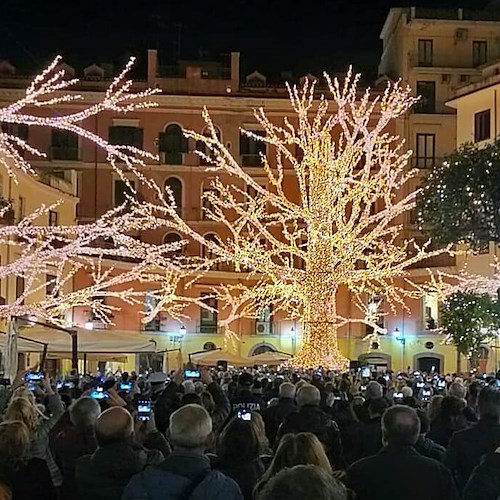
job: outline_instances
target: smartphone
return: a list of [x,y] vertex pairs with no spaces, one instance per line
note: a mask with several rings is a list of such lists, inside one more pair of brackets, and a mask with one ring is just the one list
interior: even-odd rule
[[96,400],[101,400],[110,398],[109,397],[109,393],[105,392],[103,387],[97,387],[97,388],[91,391],[90,393],[90,397]]
[[34,383],[30,382],[27,387],[29,391],[35,391],[36,389],[36,385]]
[[126,381],[128,382],[120,382],[119,385],[119,389],[120,391],[124,391],[128,393],[132,390],[132,385],[134,384],[130,381]]
[[237,412],[237,416],[238,418],[243,420],[250,421],[251,419],[251,412],[241,410]]
[[421,388],[425,386],[425,383],[423,382],[417,382],[416,385],[417,388]]
[[142,421],[146,421],[150,420],[151,416],[151,402],[149,399],[145,400],[146,399],[142,399],[137,401],[137,411],[138,419]]
[[187,369],[184,372],[184,377],[188,379],[197,379],[201,377],[201,374],[199,370]]
[[366,389],[366,385],[362,385],[361,387],[360,385],[360,390],[363,391],[367,390]]
[[25,374],[25,381],[30,382],[35,381],[39,381],[44,379],[44,375],[43,372],[29,372]]
[[63,387],[71,389],[75,388],[75,386],[74,382],[70,381],[66,381],[63,383]]
[[62,388],[64,384],[64,382],[62,381],[57,381],[56,384],[56,388],[57,390],[62,389]]
[[370,378],[371,376],[371,371],[369,367],[363,367],[361,371],[361,376],[364,378]]
[[446,387],[446,382],[443,378],[443,380],[439,380],[437,384],[437,387],[440,389],[445,389]]
[[0,386],[7,386],[11,385],[11,382],[9,378],[0,378]]
[[393,397],[395,401],[396,400],[403,400],[404,398],[404,396],[402,392],[397,392],[399,393],[394,393]]
[[424,390],[423,392],[422,390],[422,395],[421,400],[424,402],[428,402],[430,400],[431,396],[431,391],[428,391]]

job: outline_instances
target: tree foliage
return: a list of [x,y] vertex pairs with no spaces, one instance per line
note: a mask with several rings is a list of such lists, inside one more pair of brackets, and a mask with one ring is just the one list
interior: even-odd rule
[[469,144],[464,145],[444,159],[443,163],[435,167],[424,181],[424,187],[417,206],[419,213],[419,224],[424,230],[429,232],[435,242],[443,244],[465,242],[477,249],[491,241],[500,242],[500,140],[485,147]]
[[442,332],[446,334],[448,340],[456,345],[457,351],[470,359],[473,367],[477,364],[481,344],[489,341],[497,334],[497,330],[500,326],[500,308],[498,302],[494,301],[489,294],[479,294],[469,291],[461,291],[450,296],[442,306],[440,320]]

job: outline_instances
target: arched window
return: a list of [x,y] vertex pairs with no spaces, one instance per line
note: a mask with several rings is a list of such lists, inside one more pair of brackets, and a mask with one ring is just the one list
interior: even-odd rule
[[159,151],[162,153],[163,163],[175,165],[183,165],[183,154],[188,152],[188,141],[179,125],[175,124],[172,124],[166,127],[165,131],[160,133],[159,138]]
[[203,346],[203,350],[208,351],[214,350],[217,349],[215,343],[208,341],[210,342],[206,342]]
[[[208,247],[204,245],[202,247],[202,257],[205,259],[211,260],[216,258],[216,254]],[[207,241],[208,242],[212,242],[217,243],[218,241],[218,236],[214,233],[209,233],[204,236],[204,237]],[[211,267],[212,270],[217,270],[219,267],[218,263],[214,263]]]
[[[177,233],[173,232],[169,232],[164,235],[163,239],[163,243],[165,244],[176,243],[182,240],[181,236]],[[178,250],[172,252],[171,255],[180,255],[182,252],[183,248],[179,248]]]
[[169,188],[174,198],[177,209],[176,211],[180,215],[182,212],[182,183],[178,178],[174,177],[169,177],[165,182],[165,190]]
[[257,344],[253,349],[250,354],[250,356],[254,356],[268,352],[276,352],[276,348],[270,344],[262,343],[264,344]]
[[[208,156],[212,158],[214,157],[214,155],[210,153],[212,152],[207,147],[204,142],[200,141],[197,141],[197,150],[201,152],[203,152]],[[206,158],[200,157],[200,165],[205,166],[210,165],[210,163]],[[202,135],[206,137],[210,137],[211,135],[208,129],[205,129],[202,134]],[[216,134],[218,139],[221,140],[221,133],[220,129],[216,128]]]

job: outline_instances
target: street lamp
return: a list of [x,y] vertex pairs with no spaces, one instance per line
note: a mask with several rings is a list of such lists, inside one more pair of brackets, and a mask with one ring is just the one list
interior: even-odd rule
[[180,337],[183,338],[186,333],[186,328],[183,324],[180,328],[179,333]]

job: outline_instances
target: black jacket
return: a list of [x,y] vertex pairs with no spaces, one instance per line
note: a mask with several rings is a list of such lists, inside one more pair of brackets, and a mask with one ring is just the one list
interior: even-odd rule
[[500,424],[495,421],[487,419],[482,419],[476,424],[467,429],[458,432],[453,435],[450,441],[445,458],[445,463],[452,472],[457,484],[459,490],[462,490],[467,482],[473,470],[479,463],[482,456],[495,450],[500,444]]
[[231,399],[231,411],[233,414],[239,411],[257,411],[262,412],[266,408],[266,404],[263,399],[251,393],[249,389],[247,390],[240,390],[235,397]]
[[75,470],[75,479],[81,500],[120,500],[124,489],[133,475],[141,471],[148,465],[161,463],[163,456],[158,450],[147,450],[137,444],[123,443],[114,443],[97,449],[94,454],[81,457],[77,460]]
[[440,462],[421,456],[413,447],[389,445],[381,450],[377,455],[363,459],[353,464],[347,471],[347,485],[354,490],[359,500],[458,500],[458,494],[450,473]]
[[284,434],[291,433],[296,434],[302,432],[309,432],[315,434],[325,447],[325,450],[332,466],[337,469],[344,467],[344,459],[340,432],[336,423],[325,413],[317,406],[304,405],[296,412],[290,413],[284,420],[279,429],[277,437],[278,442]]
[[500,454],[494,452],[483,456],[479,465],[473,471],[465,487],[463,494],[463,500],[497,500],[500,495]]
[[420,436],[414,448],[423,456],[436,460],[440,462],[444,462],[446,452],[446,448],[436,443],[431,439],[426,437]]
[[370,419],[366,422],[359,422],[356,426],[356,430],[353,435],[352,448],[352,462],[376,454],[383,448],[382,439],[381,416]]
[[262,415],[265,425],[267,437],[272,447],[274,444],[279,427],[285,418],[292,412],[297,411],[297,407],[293,398],[280,398],[278,404],[275,406],[269,407],[262,412]]

